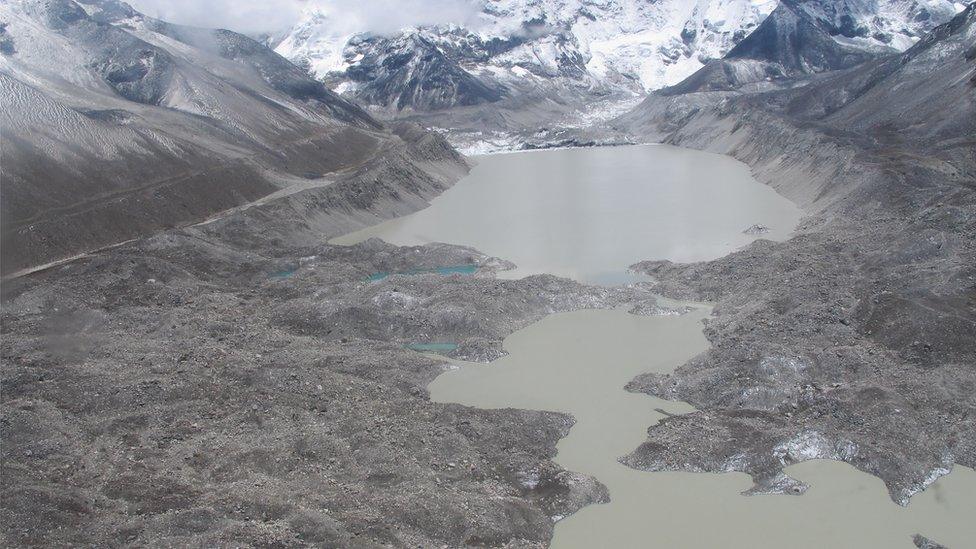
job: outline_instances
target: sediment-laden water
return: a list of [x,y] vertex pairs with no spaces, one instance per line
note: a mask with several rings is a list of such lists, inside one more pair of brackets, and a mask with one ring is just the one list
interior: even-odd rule
[[485,253],[512,261],[518,268],[505,276],[513,277],[549,273],[591,283],[614,284],[637,279],[626,271],[629,265],[645,259],[668,259],[683,262],[716,259],[758,237],[742,232],[756,224],[769,228],[764,238],[783,239],[793,230],[802,212],[789,201],[753,179],[747,166],[729,157],[663,145],[556,150],[477,157],[478,164],[468,176],[433,201],[429,208],[333,240],[340,244],[352,244],[374,236],[401,246],[440,242],[471,246]]
[[[487,408],[512,407],[570,412],[578,422],[560,443],[556,461],[565,468],[593,475],[608,486],[612,502],[590,506],[556,525],[554,548],[730,548],[913,547],[911,536],[918,532],[956,549],[976,544],[976,472],[961,466],[914,498],[906,509],[893,503],[881,481],[844,463],[818,460],[791,466],[787,472],[812,486],[803,496],[740,494],[753,485],[747,474],[653,473],[633,470],[617,462],[645,440],[647,428],[667,415],[691,412],[690,406],[625,392],[623,386],[643,371],[668,372],[708,348],[701,326],[711,309],[700,304],[684,315],[639,317],[620,311],[582,311],[553,315],[507,338],[504,345],[510,355],[487,365],[460,363],[430,384],[432,399]],[[347,245],[375,236],[399,245],[441,242],[468,245],[519,265],[505,276],[551,273],[590,283],[611,284],[636,280],[626,266],[641,260],[703,261],[720,257],[758,237],[783,239],[795,228],[802,211],[752,178],[746,166],[727,157],[667,146],[630,147],[563,150],[481,157],[470,175],[432,202],[430,208],[334,240]],[[744,231],[756,225],[768,230]]]
[[622,391],[625,383],[645,371],[667,372],[708,347],[700,326],[709,310],[701,308],[679,317],[638,317],[622,311],[582,311],[553,315],[505,339],[505,349],[511,354],[490,364],[454,363],[457,368],[438,377],[430,386],[432,399],[486,408],[514,407],[571,413],[578,421],[559,445],[556,461],[563,467],[595,476],[608,486],[612,502],[590,506],[558,523],[552,545],[553,549],[628,548],[748,549],[767,548],[913,548],[912,535],[919,532],[952,548],[975,547],[976,523],[971,515],[976,506],[976,471],[961,466],[913,498],[906,509],[892,502],[882,481],[841,462],[816,460],[789,467],[787,473],[811,485],[805,495],[740,495],[753,485],[748,475],[664,472],[650,473],[626,467],[617,461],[645,440],[647,428],[669,414],[691,412],[691,406]]

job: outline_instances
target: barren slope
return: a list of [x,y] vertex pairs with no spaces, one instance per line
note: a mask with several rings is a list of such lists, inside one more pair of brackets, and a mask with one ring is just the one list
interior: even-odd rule
[[956,464],[976,465],[976,370],[976,249],[976,156],[972,142],[976,127],[973,45],[976,40],[976,9],[972,6],[903,54],[831,74],[793,90],[731,98],[726,94],[653,95],[631,115],[631,129],[682,145],[728,153],[750,164],[758,177],[806,208],[809,215],[791,240],[781,244],[760,241],[719,261],[688,266],[652,261],[638,266],[658,279],[661,291],[717,301],[716,314],[705,329],[714,348],[669,376],[643,376],[631,383],[631,389],[688,401],[702,411],[672,418],[649,430],[649,440],[625,461],[644,469],[741,470],[752,474],[762,490],[784,490],[794,485],[780,473],[790,463],[819,457],[844,460],[885,480],[894,500],[902,502]]

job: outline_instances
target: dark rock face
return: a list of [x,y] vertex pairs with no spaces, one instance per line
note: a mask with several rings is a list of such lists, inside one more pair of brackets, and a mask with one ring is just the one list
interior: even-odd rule
[[77,3],[70,0],[49,0],[44,2],[34,2],[35,6],[41,8],[42,17],[48,26],[55,29],[63,30],[75,24],[88,20],[87,12]]
[[723,59],[711,61],[689,78],[657,93],[668,96],[699,92],[737,90],[745,85],[765,81],[782,81],[806,75],[847,68],[878,57],[878,52],[840,44],[832,37],[831,30],[824,22],[812,16],[797,2],[783,2],[750,34],[736,44]]
[[691,93],[700,92],[733,91],[746,84],[759,81],[784,78],[784,71],[777,65],[754,60],[737,62],[722,60],[712,60],[692,75],[674,86],[670,86],[652,93],[663,97],[672,96],[678,96]]
[[921,535],[916,534],[913,538],[914,545],[920,549],[947,549],[946,547],[936,542]]
[[52,0],[36,6],[40,11],[39,16],[51,30],[63,35],[88,52],[89,61],[95,72],[123,97],[134,102],[158,106],[171,84],[177,70],[175,61],[169,53],[144,41],[121,29],[89,17],[83,8],[72,0]]
[[875,56],[870,53],[843,46],[835,41],[821,23],[810,16],[793,2],[782,2],[759,27],[735,46],[726,56],[726,60],[749,59],[767,62],[775,65],[782,70],[782,76],[788,76],[846,68],[860,63]]
[[[491,105],[482,116],[490,119],[496,104],[517,102],[537,91],[548,89],[556,93],[538,94],[565,104],[573,101],[580,89],[588,93],[585,102],[592,103],[612,94],[627,96],[675,83],[674,78],[706,65],[697,83],[686,81],[677,92],[735,90],[747,84],[759,84],[851,66],[883,54],[906,50],[914,40],[955,15],[955,4],[949,0],[933,0],[923,3],[910,0],[787,0],[770,13],[771,6],[746,2],[663,0],[652,2],[567,0],[557,8],[543,0],[497,0],[480,3],[479,24],[466,26],[462,23],[411,27],[390,35],[376,36],[368,26],[352,38],[336,35],[333,15],[312,10],[279,43],[279,50],[352,98],[381,107],[392,116],[405,109],[409,117],[433,108],[435,121],[447,109],[463,111],[474,105]],[[541,103],[521,108],[526,111],[549,108]],[[617,31],[621,40],[608,39]],[[345,63],[335,62],[341,54]]]
[[[363,58],[347,70],[347,77],[360,85],[354,93],[366,103],[395,108],[399,110],[410,108],[426,111],[494,102],[505,96],[505,89],[485,83],[462,68],[457,60],[441,50],[438,46],[418,34],[406,34],[393,39],[378,37],[367,37],[354,42],[351,46]],[[479,54],[468,49],[463,52],[454,52],[471,57]]]
[[558,51],[551,68],[530,62],[520,66],[531,73],[544,78],[582,79],[587,73],[585,58],[572,37],[549,28],[544,21],[529,21],[524,24],[523,35],[484,38],[465,29],[455,27],[414,29],[392,36],[369,35],[354,37],[345,49],[345,57],[357,60],[341,75],[355,84],[352,94],[364,103],[401,111],[422,112],[489,104],[510,98],[519,92],[490,77],[476,76],[469,71],[539,36],[549,37]]
[[14,43],[13,38],[8,35],[6,31],[7,24],[0,22],[0,54],[9,56],[17,52]]
[[805,86],[759,94],[700,93],[651,97],[632,114],[639,132],[663,132],[670,143],[726,152],[750,164],[759,178],[805,207],[809,213],[793,238],[781,244],[761,241],[717,261],[690,265],[650,262],[637,266],[660,281],[661,292],[718,302],[705,331],[714,347],[668,376],[648,375],[637,377],[629,388],[693,403],[702,412],[671,418],[650,429],[648,441],[627,458],[627,464],[644,469],[743,470],[753,475],[760,490],[775,491],[792,485],[782,475],[783,466],[817,457],[843,460],[884,480],[894,501],[903,502],[957,464],[976,466],[976,398],[975,294],[976,162],[971,144],[976,131],[976,91],[969,81],[973,68],[967,56],[976,23],[976,8],[971,6],[905,52],[813,78]]
[[973,27],[976,14],[972,6],[945,24],[939,26],[902,54],[889,56],[865,64],[853,70],[826,76],[801,89],[781,93],[774,99],[791,115],[808,121],[825,121],[835,127],[869,136],[880,142],[941,142],[972,134],[976,112],[972,86],[959,85],[971,71],[970,40],[966,33]]
[[[795,85],[795,78],[852,67],[871,60],[888,57],[894,51],[885,47],[897,35],[900,41],[921,36],[900,26],[897,32],[886,26],[893,24],[879,15],[871,20],[868,16],[874,8],[855,2],[836,2],[816,0],[792,0],[782,2],[754,31],[736,44],[723,59],[710,61],[696,73],[680,83],[656,92],[662,95],[673,96],[696,92],[729,91],[755,92],[757,87],[766,89]],[[905,8],[929,15],[920,19],[922,29],[933,29],[937,23],[949,21],[955,14],[940,8],[937,19],[916,4]],[[855,40],[837,40],[865,38],[873,21],[875,28],[885,29],[871,35],[880,44],[873,47]]]
[[[466,27],[463,22],[418,26],[380,37],[363,27],[351,38],[330,31],[331,15],[310,10],[279,45],[279,51],[306,66],[343,93],[391,111],[408,110],[407,117],[426,110],[431,103],[436,110],[496,103],[509,98],[515,103],[533,92],[559,103],[574,101],[577,91],[589,91],[596,100],[611,93],[629,96],[657,78],[665,79],[675,63],[696,64],[695,58],[709,58],[726,53],[732,42],[742,38],[768,8],[747,5],[727,21],[708,21],[708,3],[697,6],[676,0],[635,4],[628,2],[565,2],[556,11],[546,2],[531,0],[527,2],[483,2],[477,24]],[[621,34],[643,42],[642,47],[620,47],[606,57],[607,63],[591,64],[604,54],[589,47],[607,38],[606,32],[617,25]],[[653,78],[643,67],[646,56],[655,57]],[[543,104],[522,110],[552,108]],[[340,51],[345,63],[334,62]],[[407,60],[418,66],[408,70]],[[671,20],[677,17],[686,18],[679,23]]]
[[[893,3],[887,7],[893,13],[877,13],[877,3],[863,0],[797,0],[793,3],[816,18],[832,36],[839,36],[847,38],[872,38],[883,44],[891,44],[906,37],[915,38],[922,36],[934,27],[951,19],[956,15],[954,5],[947,3],[927,3],[915,2]],[[895,14],[900,17],[899,21],[885,20]]]

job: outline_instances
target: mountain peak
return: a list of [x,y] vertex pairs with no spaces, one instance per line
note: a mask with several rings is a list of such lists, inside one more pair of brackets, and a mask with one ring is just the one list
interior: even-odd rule
[[[449,98],[463,78],[483,101],[495,96],[484,91],[518,88],[583,88],[624,95],[639,94],[678,83],[712,61],[726,57],[774,62],[785,73],[811,72],[851,65],[877,55],[907,49],[925,32],[952,17],[962,6],[950,0],[932,0],[923,4],[910,0],[755,0],[663,0],[651,3],[634,0],[607,0],[598,3],[579,0],[493,0],[485,3],[474,23],[420,25],[393,32],[378,33],[359,22],[316,8],[310,9],[277,46],[277,51],[332,85],[368,104],[419,111],[470,103],[464,97]],[[390,78],[382,67],[367,67],[368,62],[383,62],[377,51],[403,51],[402,37],[424,38],[428,43],[417,48],[442,55],[448,68],[416,72],[410,81],[428,90],[423,94],[376,93]],[[430,101],[432,95],[441,95],[445,100]],[[372,84],[371,77],[385,82]],[[777,37],[792,37],[792,43]],[[399,56],[389,62],[399,64]]]
[[[711,59],[720,57],[758,25],[775,6],[775,0],[702,0],[692,3],[675,0],[653,3],[630,0],[609,0],[600,4],[575,0],[494,0],[485,4],[475,24],[443,24],[418,26],[391,33],[371,33],[373,29],[358,27],[320,10],[309,10],[277,47],[277,51],[307,69],[317,77],[337,85],[363,101],[386,106],[388,98],[364,90],[363,74],[384,72],[363,66],[381,49],[392,51],[402,49],[401,36],[420,36],[454,65],[452,72],[462,71],[472,76],[471,84],[497,90],[521,86],[549,86],[555,79],[570,87],[580,86],[630,95],[679,81]],[[425,110],[431,105],[406,103],[401,108]],[[437,85],[437,76],[431,72],[428,87]]]

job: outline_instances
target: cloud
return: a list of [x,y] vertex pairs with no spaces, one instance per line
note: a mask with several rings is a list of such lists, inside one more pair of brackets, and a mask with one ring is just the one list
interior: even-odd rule
[[302,10],[308,7],[318,7],[328,14],[330,20],[357,31],[369,31],[379,33],[391,32],[409,26],[452,23],[469,24],[474,21],[484,0],[207,0],[128,0],[134,7],[147,15],[175,23],[212,28],[224,28],[247,33],[272,32],[287,29],[300,19]]
[[128,0],[133,7],[147,15],[174,23],[213,28],[225,28],[246,33],[265,32],[287,28],[298,20],[305,2],[299,0]]
[[316,0],[315,4],[328,14],[330,18],[357,27],[357,30],[379,33],[393,32],[404,27],[453,23],[465,25],[472,23],[479,12],[483,2],[475,0]]

